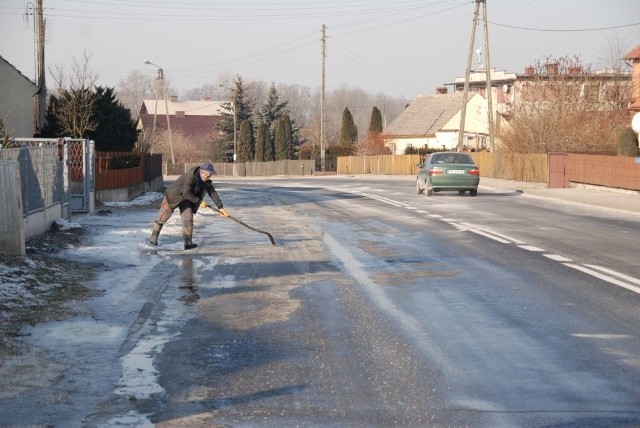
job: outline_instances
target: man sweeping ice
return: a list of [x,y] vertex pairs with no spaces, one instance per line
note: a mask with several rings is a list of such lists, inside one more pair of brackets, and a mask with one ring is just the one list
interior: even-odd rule
[[154,221],[150,242],[153,245],[158,245],[158,238],[163,226],[178,207],[182,221],[182,232],[184,240],[184,249],[188,250],[198,247],[192,242],[193,226],[193,218],[204,198],[205,191],[216,206],[221,216],[229,217],[227,211],[223,208],[223,204],[211,181],[211,177],[216,174],[212,163],[203,163],[202,165],[191,168],[168,187],[165,193],[160,210]]

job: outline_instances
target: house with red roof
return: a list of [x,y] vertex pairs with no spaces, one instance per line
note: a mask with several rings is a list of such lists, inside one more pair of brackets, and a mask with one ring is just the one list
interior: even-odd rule
[[[208,157],[210,143],[218,133],[217,126],[218,120],[224,105],[229,101],[214,101],[207,99],[196,101],[187,100],[183,101],[174,96],[167,100],[161,100],[149,99],[143,100],[137,119],[136,126],[140,133],[140,141],[151,135],[160,135],[162,140],[167,140],[170,129],[173,147],[181,162],[197,162]],[[162,152],[167,150],[156,150]]]

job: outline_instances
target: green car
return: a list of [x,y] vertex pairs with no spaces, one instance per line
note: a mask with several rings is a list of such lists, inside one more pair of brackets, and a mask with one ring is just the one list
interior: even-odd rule
[[420,169],[417,175],[416,185],[417,193],[422,194],[426,190],[427,195],[430,196],[439,191],[458,191],[460,195],[464,195],[467,190],[471,196],[476,196],[480,178],[480,172],[473,159],[468,154],[459,152],[436,152],[429,156],[424,164],[420,164]]

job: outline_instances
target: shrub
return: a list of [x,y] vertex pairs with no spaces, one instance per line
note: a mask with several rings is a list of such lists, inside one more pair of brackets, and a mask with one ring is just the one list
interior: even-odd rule
[[623,156],[636,156],[639,154],[638,145],[638,139],[636,133],[629,127],[624,127],[621,131],[618,137],[617,148],[618,155]]
[[140,156],[136,154],[130,154],[128,155],[122,155],[114,157],[109,160],[109,169],[125,169],[137,167],[140,165]]

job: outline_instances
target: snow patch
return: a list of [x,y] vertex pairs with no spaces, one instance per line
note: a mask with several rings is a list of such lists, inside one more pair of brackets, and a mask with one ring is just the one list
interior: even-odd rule
[[82,228],[82,227],[79,223],[71,222],[68,221],[62,218],[60,218],[55,220],[54,224],[55,226],[54,227],[58,230],[68,230]]
[[144,206],[149,204],[163,197],[163,193],[157,192],[149,192],[141,195],[137,197],[130,201],[120,202],[104,202],[104,206],[117,207],[140,206]]

